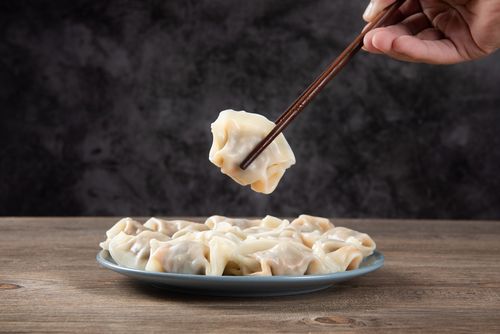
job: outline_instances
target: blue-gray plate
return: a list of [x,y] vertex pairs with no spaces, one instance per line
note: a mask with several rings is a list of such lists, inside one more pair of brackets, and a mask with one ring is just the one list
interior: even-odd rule
[[358,277],[381,268],[384,262],[384,255],[377,251],[363,261],[358,269],[342,272],[320,275],[288,276],[212,276],[153,272],[131,269],[117,265],[108,252],[103,250],[97,254],[97,261],[104,267],[119,273],[142,281],[151,283],[156,286],[177,292],[195,294],[223,296],[243,296],[248,297],[293,295],[314,292],[328,288],[337,283]]

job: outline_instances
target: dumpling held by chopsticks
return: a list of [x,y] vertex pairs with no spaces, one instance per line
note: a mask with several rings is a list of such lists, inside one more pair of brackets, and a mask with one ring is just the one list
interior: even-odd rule
[[242,170],[239,166],[242,161],[257,144],[271,131],[275,124],[263,116],[258,114],[243,111],[225,110],[220,113],[218,118],[211,126],[213,141],[208,158],[212,163],[221,168],[221,172],[229,176],[238,183],[245,186],[249,184],[254,191],[267,194],[273,192],[284,174],[286,169],[295,164],[295,156],[283,134],[279,135],[246,170]]

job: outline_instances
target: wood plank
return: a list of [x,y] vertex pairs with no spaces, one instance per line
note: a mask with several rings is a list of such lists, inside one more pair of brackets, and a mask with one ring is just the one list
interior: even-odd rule
[[264,298],[228,298],[185,295],[164,291],[132,280],[99,267],[95,260],[99,241],[104,240],[104,232],[118,219],[105,217],[91,218],[0,218],[0,332],[66,332],[71,331],[94,332],[121,332],[140,328],[147,332],[282,332],[359,332],[372,333],[403,332],[407,333],[428,332],[485,332],[500,333],[500,241],[500,222],[377,220],[335,220],[336,225],[346,226],[371,234],[386,257],[386,266],[379,271],[341,284],[325,291],[299,296]]

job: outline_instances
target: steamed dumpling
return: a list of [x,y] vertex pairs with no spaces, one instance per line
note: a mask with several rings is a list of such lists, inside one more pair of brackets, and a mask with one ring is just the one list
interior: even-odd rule
[[261,263],[261,272],[255,273],[255,275],[262,275],[266,276],[279,275],[297,276],[304,275],[314,257],[310,249],[300,243],[289,240],[276,240],[276,245],[269,249],[257,252],[253,256]]
[[154,231],[157,231],[163,234],[165,234],[171,237],[178,231],[184,228],[193,224],[192,222],[181,220],[165,220],[152,217],[148,221],[144,223],[144,227],[146,227]]
[[220,229],[220,225],[229,225],[237,227],[243,230],[251,227],[258,226],[262,223],[260,219],[253,219],[231,218],[225,217],[223,216],[215,215],[210,217],[205,221],[205,225],[207,225],[209,229],[215,230]]
[[326,218],[312,216],[303,214],[299,216],[299,217],[292,221],[291,225],[292,229],[298,231],[301,237],[304,244],[309,247],[312,247],[315,242],[327,231],[334,228],[334,225]]
[[276,217],[268,215],[262,220],[259,226],[255,226],[244,230],[244,232],[248,239],[274,238],[280,237],[284,231],[290,224],[288,220],[282,220]]
[[109,250],[110,254],[117,264],[128,268],[144,270],[147,262],[150,256],[150,241],[154,240],[165,241],[169,240],[170,237],[162,233],[146,230],[135,235],[131,235],[121,232],[119,234],[112,238],[109,244]]
[[295,164],[295,157],[283,134],[279,135],[257,158],[245,171],[238,166],[250,152],[273,128],[275,124],[263,116],[255,113],[248,113],[244,111],[224,110],[220,114],[216,121],[211,126],[213,141],[208,158],[212,163],[221,168],[221,172],[229,176],[238,183],[245,186],[249,184],[254,191],[267,194],[273,192],[284,174],[286,169]]
[[334,245],[332,244],[328,245],[322,244],[320,245],[316,244],[313,248],[313,252],[315,256],[308,269],[307,274],[325,274],[337,272],[342,272],[349,270],[357,269],[363,260],[363,255],[361,251],[355,247],[350,245],[343,245],[343,241],[339,241]]
[[173,240],[165,242],[160,242],[156,240],[151,240],[151,255],[145,267],[146,271],[190,274],[205,275],[207,272],[209,265],[208,260],[209,248],[205,245],[196,241],[186,240]]
[[367,234],[356,231],[348,228],[342,227],[336,227],[327,231],[322,235],[321,239],[334,240],[338,240],[343,241],[348,244],[353,246],[360,250],[365,257],[371,255],[376,248],[376,245],[373,239]]
[[114,225],[106,232],[107,239],[103,242],[100,243],[101,248],[105,250],[109,250],[109,245],[112,239],[116,236],[122,232],[128,235],[136,235],[145,230],[148,229],[140,223],[132,219],[127,217],[120,220]]
[[207,275],[218,276],[222,276],[226,268],[229,263],[233,262],[237,254],[237,249],[239,241],[235,241],[221,236],[214,236],[208,243],[210,250],[210,269],[208,270]]

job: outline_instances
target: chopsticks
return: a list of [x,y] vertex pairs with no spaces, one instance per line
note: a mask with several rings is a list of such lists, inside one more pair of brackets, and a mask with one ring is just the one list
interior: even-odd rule
[[405,0],[398,0],[391,5],[377,16],[355,39],[329,66],[299,97],[275,122],[275,126],[271,131],[249,154],[240,164],[240,168],[244,170],[270,145],[273,141],[297,116],[326,85],[329,81],[333,79],[361,48],[363,44],[363,40],[366,33],[385,24],[390,17],[396,12]]

